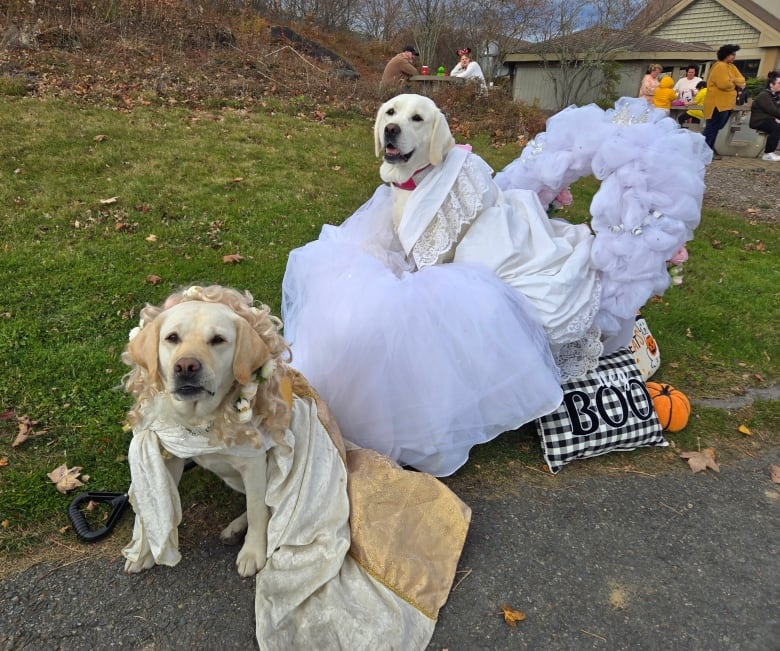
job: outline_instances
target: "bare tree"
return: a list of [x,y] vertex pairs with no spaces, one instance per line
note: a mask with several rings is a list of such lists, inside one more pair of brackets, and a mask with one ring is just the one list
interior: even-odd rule
[[487,79],[492,80],[497,76],[507,53],[517,50],[519,43],[534,33],[536,24],[534,19],[546,5],[546,0],[472,0],[470,3],[452,6],[450,24],[455,27],[459,34],[462,45],[473,48],[472,54],[479,62]]
[[408,11],[393,0],[358,0],[355,9],[352,28],[368,37],[383,41],[389,41],[401,29],[408,25]]
[[421,58],[421,62],[432,62],[436,53],[438,42],[443,29],[447,24],[448,20],[446,0],[407,0],[412,22],[412,29]]
[[546,12],[539,14],[536,23],[536,42],[525,49],[539,55],[554,91],[555,98],[559,108],[575,103],[588,92],[613,80],[615,73],[615,54],[636,42],[640,35],[626,28],[646,4],[641,0],[549,0]]

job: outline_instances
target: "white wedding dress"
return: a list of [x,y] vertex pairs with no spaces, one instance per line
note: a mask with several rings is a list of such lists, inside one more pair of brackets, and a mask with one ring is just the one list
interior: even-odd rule
[[[525,148],[523,154],[494,179],[488,164],[465,148],[456,147],[421,181],[408,200],[397,229],[393,227],[389,186],[380,186],[370,200],[340,226],[324,226],[317,241],[291,252],[283,284],[282,316],[294,363],[330,406],[346,439],[379,451],[402,463],[438,476],[450,475],[467,461],[470,448],[555,410],[562,400],[561,380],[582,374],[595,367],[602,352],[627,343],[626,328],[643,302],[669,285],[664,262],[690,237],[699,218],[707,149],[701,137],[682,129],[641,100],[623,99],[611,112],[594,106],[568,109],[548,120],[548,130]],[[593,172],[603,183],[593,203],[593,228],[548,218],[544,206],[574,179]],[[681,166],[662,160],[658,152],[677,144]]]

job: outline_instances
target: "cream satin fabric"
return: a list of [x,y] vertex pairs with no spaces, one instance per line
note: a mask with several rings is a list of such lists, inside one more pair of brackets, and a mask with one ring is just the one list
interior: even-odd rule
[[412,256],[418,268],[450,261],[481,264],[494,271],[496,275],[533,304],[553,346],[577,341],[585,337],[592,325],[600,300],[600,274],[589,264],[593,237],[588,227],[549,218],[535,193],[527,190],[509,190],[502,192],[493,181],[491,168],[479,157],[462,148],[456,147],[449,151],[442,164],[427,175],[409,198],[398,228],[398,236],[407,255]]
[[[292,420],[283,444],[269,448],[266,501],[271,510],[268,532],[268,562],[256,579],[256,633],[260,650],[298,649],[424,649],[432,635],[440,607],[446,602],[469,525],[471,510],[439,481],[423,473],[405,471],[379,453],[350,446],[348,453],[329,411],[298,373],[293,376]],[[166,468],[163,447],[185,457],[226,451],[209,444],[208,440],[175,427],[135,432],[129,455],[134,478],[130,496],[137,515],[133,541],[123,552],[132,559],[147,539],[159,564],[175,565],[181,558],[177,548],[177,528],[182,516],[177,488]],[[265,450],[232,446],[229,452],[246,455],[265,454]]]

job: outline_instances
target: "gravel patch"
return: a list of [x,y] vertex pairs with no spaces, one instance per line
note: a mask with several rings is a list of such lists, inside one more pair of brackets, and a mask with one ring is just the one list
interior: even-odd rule
[[778,191],[780,183],[780,163],[755,160],[724,157],[723,161],[715,161],[708,167],[705,178],[706,188],[704,200],[705,208],[741,214],[750,221],[780,223],[780,201]]

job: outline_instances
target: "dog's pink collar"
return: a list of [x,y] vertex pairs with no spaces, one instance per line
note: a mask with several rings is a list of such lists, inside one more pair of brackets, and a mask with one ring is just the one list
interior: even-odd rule
[[416,188],[416,184],[414,180],[414,176],[431,166],[429,164],[417,170],[416,170],[410,178],[406,181],[402,183],[398,183],[394,182],[392,185],[399,189],[411,191]]

